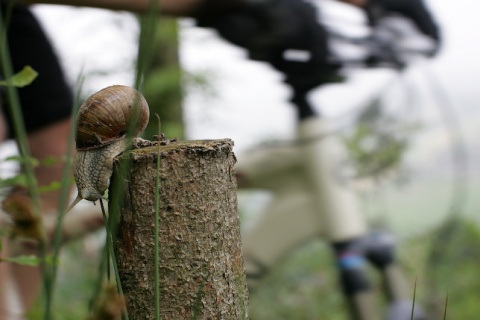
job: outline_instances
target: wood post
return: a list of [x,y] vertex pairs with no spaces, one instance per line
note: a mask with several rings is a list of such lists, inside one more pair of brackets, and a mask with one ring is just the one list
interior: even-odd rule
[[172,142],[166,145],[142,148],[131,151],[128,155],[130,163],[126,176],[118,172],[118,160],[112,180],[124,179],[124,193],[113,194],[112,186],[110,190],[110,210],[115,210],[115,202],[119,200],[119,223],[116,230],[115,249],[117,262],[130,319],[154,319],[155,312],[154,257],[155,196],[157,171],[157,156],[160,152],[159,257],[160,287],[160,312],[162,320],[203,319],[248,319],[248,298],[241,247],[239,222],[236,197],[236,180],[233,167],[235,162],[231,139],[220,140]]

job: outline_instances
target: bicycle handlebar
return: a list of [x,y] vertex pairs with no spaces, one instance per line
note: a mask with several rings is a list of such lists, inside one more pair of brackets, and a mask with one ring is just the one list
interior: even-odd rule
[[[363,37],[353,37],[343,34],[337,30],[326,27],[331,40],[331,46],[333,53],[332,60],[341,65],[346,66],[364,65],[368,67],[379,67],[384,66],[398,69],[402,69],[420,58],[431,57],[437,51],[437,46],[434,40],[420,32],[416,26],[409,19],[399,15],[388,15],[379,20],[375,26],[371,27],[369,34]],[[343,45],[350,45],[357,46],[360,52],[360,57],[356,58],[352,58],[345,55],[342,51]]]

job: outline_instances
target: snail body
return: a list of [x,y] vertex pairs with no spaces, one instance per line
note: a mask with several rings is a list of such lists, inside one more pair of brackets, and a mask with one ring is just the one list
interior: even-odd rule
[[101,198],[108,187],[108,182],[113,171],[113,160],[116,156],[121,154],[127,147],[126,140],[118,140],[104,146],[93,149],[77,151],[74,161],[74,176],[77,186],[80,199],[95,201]]
[[113,171],[113,159],[128,148],[127,134],[131,121],[135,121],[133,128],[134,139],[143,132],[148,123],[149,117],[149,107],[143,96],[136,90],[127,86],[116,85],[105,88],[90,96],[81,106],[78,113],[76,132],[76,146],[77,152],[74,159],[73,171],[78,190],[77,200],[73,205],[82,199],[93,201],[100,199],[108,187],[108,182]]

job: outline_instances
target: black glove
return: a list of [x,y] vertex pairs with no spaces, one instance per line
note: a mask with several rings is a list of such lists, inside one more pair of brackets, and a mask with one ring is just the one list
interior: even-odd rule
[[[307,90],[324,83],[340,81],[337,73],[339,66],[329,61],[329,55],[326,32],[317,20],[317,10],[312,5],[301,0],[271,0],[244,2],[230,0],[223,4],[223,10],[218,10],[218,3],[223,1],[210,0],[206,2],[203,8],[195,18],[199,26],[214,28],[226,40],[247,50],[251,59],[255,60],[266,61],[286,76],[286,82],[296,89]],[[295,50],[305,56],[300,60],[292,60],[284,55],[289,50]]]
[[396,13],[410,19],[415,23],[419,30],[436,41],[439,46],[441,38],[439,28],[434,19],[425,5],[422,0],[369,0],[366,9],[367,14],[371,23],[375,25],[375,22],[386,14],[391,13]]

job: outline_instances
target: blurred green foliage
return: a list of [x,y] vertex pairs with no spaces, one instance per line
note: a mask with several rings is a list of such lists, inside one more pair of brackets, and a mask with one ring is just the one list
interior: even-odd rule
[[[68,243],[63,249],[60,258],[58,277],[56,285],[54,300],[55,307],[53,311],[55,319],[68,320],[77,320],[86,319],[88,314],[88,302],[93,293],[98,275],[101,250],[97,252],[93,252],[85,247],[85,241],[76,241]],[[40,298],[27,316],[27,320],[38,320],[43,319],[43,300]],[[90,236],[98,240],[101,238],[98,234]]]
[[[158,114],[161,120],[161,131],[166,134],[168,138],[183,138],[182,94],[183,96],[182,83],[182,73],[179,62],[178,43],[178,24],[176,19],[163,17],[157,21],[154,38],[152,59],[150,65],[145,71],[143,89],[143,93],[150,106],[151,115]],[[157,121],[152,121],[151,120],[143,135],[148,139],[159,133]]]
[[[402,241],[398,249],[399,259],[410,282],[412,293],[416,292],[416,305],[424,307],[430,319],[444,319],[445,302],[448,293],[448,302],[446,319],[476,320],[480,314],[480,276],[477,271],[480,260],[480,239],[478,226],[465,220],[454,221],[449,220],[442,227]],[[333,257],[326,243],[317,240],[295,251],[288,256],[260,281],[258,288],[250,294],[250,318],[258,320],[308,320],[315,319],[338,320],[348,320],[348,315],[345,302],[339,290]],[[381,289],[379,275],[372,267],[369,274],[379,294],[378,299],[379,313],[385,306],[385,302],[380,293]],[[438,246],[438,238],[442,239],[443,246]]]
[[353,130],[343,139],[356,170],[357,177],[361,178],[365,177],[378,178],[386,173],[395,170],[401,169],[403,159],[408,149],[410,140],[418,128],[417,124],[406,122],[386,113],[380,100],[376,100],[369,106],[363,110],[357,118]]
[[[442,319],[446,296],[449,296],[447,315],[446,319],[476,320],[480,312],[478,302],[480,298],[480,277],[477,270],[480,263],[480,257],[478,248],[479,234],[477,226],[466,221],[453,223],[450,221],[442,227],[402,241],[398,249],[399,257],[410,281],[413,295],[415,279],[417,280],[416,293],[417,303],[427,309],[432,319]],[[348,316],[345,302],[337,284],[337,275],[332,254],[328,244],[316,239],[288,255],[265,276],[250,295],[250,318],[257,320],[310,320],[315,319],[338,320],[347,320]],[[86,251],[84,243],[81,241],[68,244],[63,250],[55,299],[55,314],[57,319],[68,320],[86,319],[87,311],[87,302],[91,295],[97,277],[99,256]],[[372,267],[370,274],[376,286],[376,290],[381,291],[380,283],[377,272]],[[29,313],[28,320],[41,319],[40,306]],[[436,246],[439,237],[444,245],[431,256],[432,248]],[[384,307],[384,301],[379,294],[378,302],[379,308]],[[445,228],[453,230],[447,232]]]
[[448,302],[447,319],[478,319],[480,315],[480,307],[478,303],[480,299],[480,276],[478,272],[478,267],[480,263],[480,231],[477,225],[460,216],[453,216],[444,222],[431,237],[431,249],[426,258],[426,267],[428,271],[430,302],[437,317],[441,315],[446,295],[448,294]]

